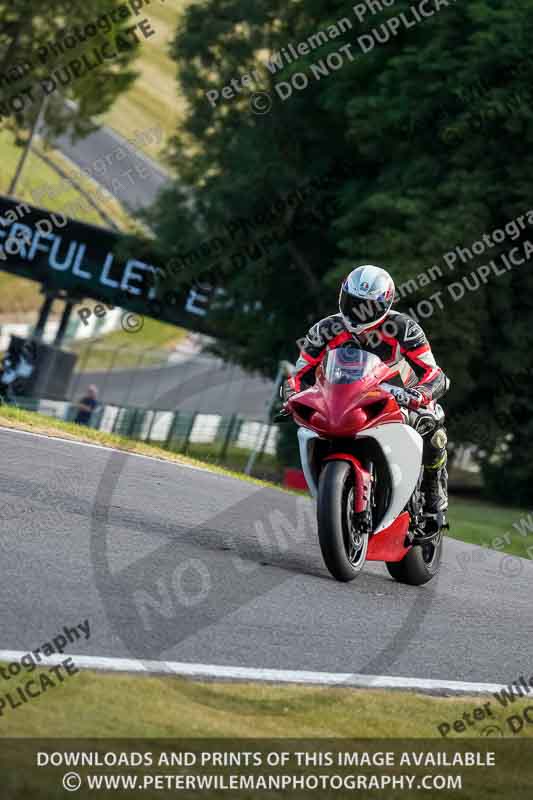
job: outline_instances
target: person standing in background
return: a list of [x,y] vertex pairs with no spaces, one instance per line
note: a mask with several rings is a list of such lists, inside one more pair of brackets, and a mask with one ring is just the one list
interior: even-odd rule
[[97,405],[98,388],[94,385],[89,385],[86,394],[80,401],[78,408],[78,412],[74,421],[76,424],[89,426],[93,411]]

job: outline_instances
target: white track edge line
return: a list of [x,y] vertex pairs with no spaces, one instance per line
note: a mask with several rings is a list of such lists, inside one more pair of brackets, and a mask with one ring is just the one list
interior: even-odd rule
[[[378,676],[350,673],[334,673],[297,670],[270,669],[160,661],[141,661],[132,659],[100,657],[64,653],[46,657],[40,656],[40,663],[44,666],[57,666],[70,657],[78,668],[99,671],[140,673],[173,675],[192,678],[201,678],[214,680],[247,681],[325,686],[344,686],[352,688],[381,689],[401,689],[432,693],[476,694],[493,693],[509,687],[502,684],[427,679],[406,677]],[[18,651],[0,650],[0,660],[10,662],[18,661],[30,651]]]

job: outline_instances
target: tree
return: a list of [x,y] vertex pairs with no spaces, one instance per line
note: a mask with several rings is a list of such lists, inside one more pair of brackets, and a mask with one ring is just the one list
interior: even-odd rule
[[[295,357],[295,342],[314,319],[335,310],[339,282],[348,269],[359,262],[389,265],[399,285],[414,280],[415,290],[405,296],[399,307],[417,313],[419,301],[430,298],[433,311],[420,319],[454,387],[447,400],[451,438],[467,434],[468,413],[473,407],[482,423],[473,442],[483,448],[482,460],[489,487],[492,473],[507,476],[499,491],[504,498],[526,502],[533,473],[532,378],[526,374],[519,397],[503,387],[501,376],[513,376],[530,357],[532,337],[527,321],[533,300],[533,276],[527,266],[497,276],[492,272],[474,292],[466,289],[457,301],[448,284],[475,280],[470,274],[514,246],[524,247],[529,233],[527,227],[469,259],[457,258],[452,270],[442,258],[460,245],[465,248],[529,210],[533,129],[529,94],[533,69],[528,53],[533,1],[475,0],[467,4],[442,3],[436,14],[407,27],[398,14],[412,18],[411,3],[405,0],[360,22],[352,16],[352,28],[287,63],[273,75],[262,64],[277,51],[307,40],[348,15],[341,2],[281,3],[210,0],[187,10],[173,47],[180,83],[189,108],[173,142],[172,160],[181,178],[163,197],[150,216],[163,251],[176,258],[238,217],[249,220],[272,206],[273,198],[287,198],[304,180],[328,175],[323,188],[285,216],[282,241],[277,248],[260,246],[265,224],[236,229],[226,251],[207,256],[170,277],[175,281],[217,276],[225,291],[213,318],[222,337],[218,349],[248,365],[269,372],[279,357]],[[259,90],[268,92],[273,105],[268,114],[250,113],[250,91],[243,88],[241,76],[255,71],[261,76]],[[379,44],[374,29],[384,38],[392,16],[401,20],[394,36]],[[224,100],[221,89],[237,78],[242,89]],[[320,72],[316,65],[339,64],[333,53],[344,55],[342,67]],[[493,419],[493,403],[514,413]],[[208,90],[220,91],[213,103],[205,97]],[[431,280],[418,280],[434,265]],[[365,54],[356,41],[364,32]]]
[[[48,98],[45,120],[50,136],[54,136],[69,130],[76,136],[82,136],[97,128],[91,118],[108,110],[119,94],[131,84],[137,74],[128,68],[138,49],[138,34],[130,30],[136,19],[116,10],[125,5],[117,0],[94,0],[90,4],[79,0],[57,0],[44,4],[35,0],[0,0],[2,27],[0,34],[0,121],[17,131],[18,135],[32,126],[44,98]],[[115,57],[104,58],[101,51],[105,44],[107,55]],[[65,98],[74,102],[66,105]],[[115,22],[110,16],[115,12]],[[57,71],[63,76],[60,81]]]

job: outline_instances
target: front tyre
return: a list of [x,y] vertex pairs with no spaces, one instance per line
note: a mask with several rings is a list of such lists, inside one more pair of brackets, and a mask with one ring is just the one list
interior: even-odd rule
[[317,505],[318,537],[323,557],[326,565],[332,576],[342,582],[352,581],[360,572],[365,562],[368,546],[368,534],[358,532],[356,528],[355,502],[355,484],[351,465],[344,461],[331,461],[326,464],[319,477]]
[[416,544],[416,539],[414,545],[400,562],[386,562],[387,570],[392,577],[399,582],[417,586],[427,583],[435,576],[439,569],[442,557],[443,545],[443,535],[442,530],[432,542],[424,544]]

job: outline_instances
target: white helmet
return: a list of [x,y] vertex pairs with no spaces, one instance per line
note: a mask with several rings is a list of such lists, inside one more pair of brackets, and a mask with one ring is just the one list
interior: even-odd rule
[[394,298],[395,290],[394,283],[390,275],[384,269],[371,265],[363,265],[351,271],[342,284],[339,297],[339,309],[346,327],[353,333],[359,334],[375,326],[385,319],[391,308]]

